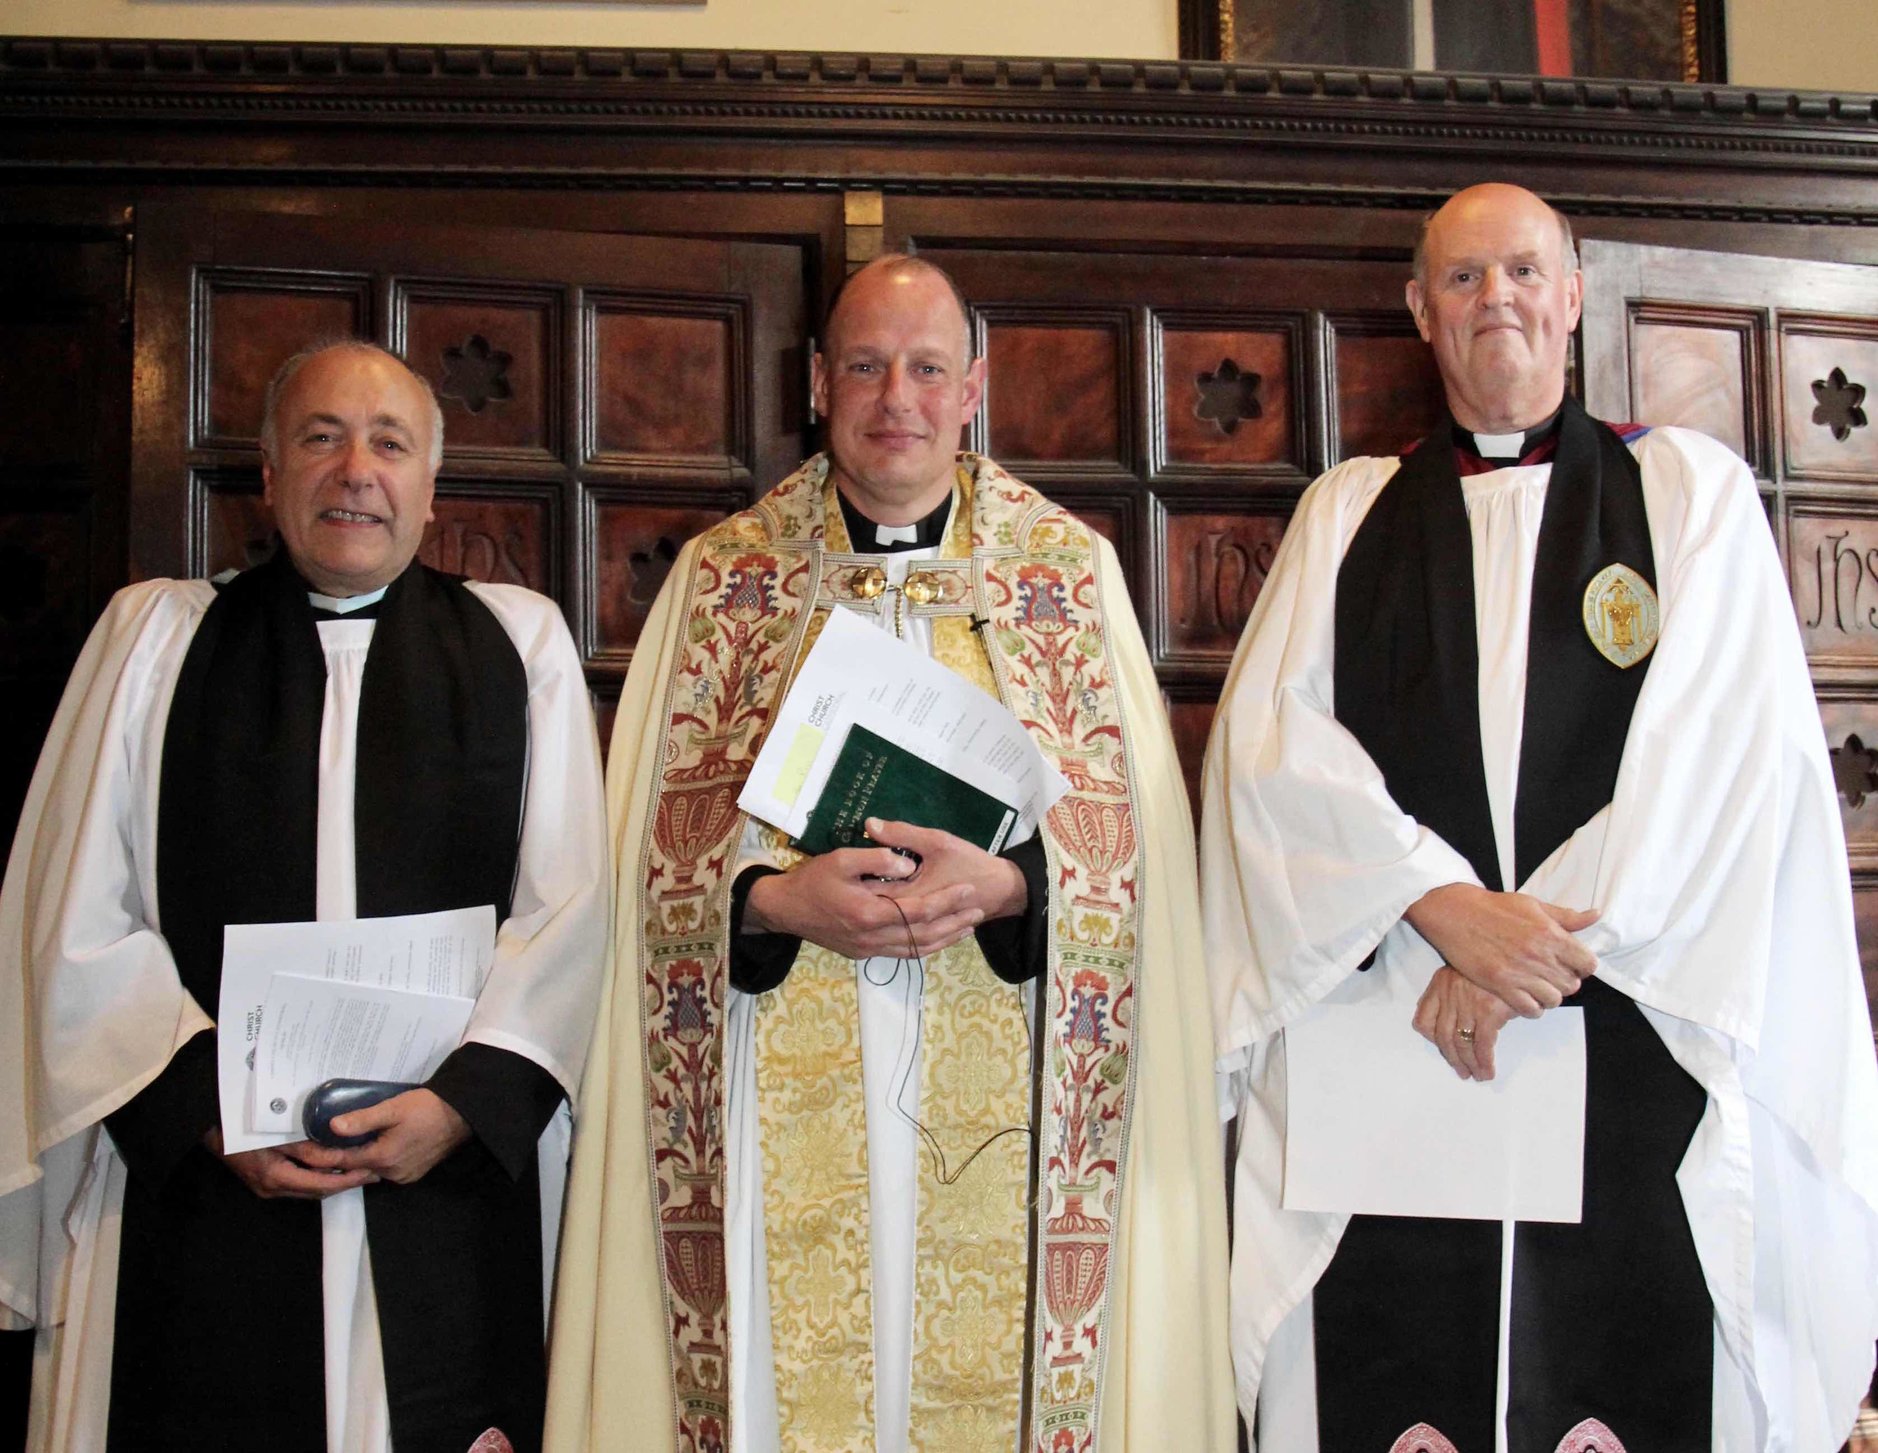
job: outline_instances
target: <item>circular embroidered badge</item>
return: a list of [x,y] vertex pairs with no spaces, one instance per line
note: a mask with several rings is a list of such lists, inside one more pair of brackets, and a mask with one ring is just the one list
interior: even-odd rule
[[1583,622],[1589,638],[1600,654],[1620,668],[1628,668],[1647,657],[1656,643],[1660,626],[1659,603],[1653,588],[1628,566],[1613,563],[1596,574],[1585,589],[1582,607]]

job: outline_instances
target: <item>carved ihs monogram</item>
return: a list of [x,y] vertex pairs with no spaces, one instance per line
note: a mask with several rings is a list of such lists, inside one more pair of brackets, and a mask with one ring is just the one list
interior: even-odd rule
[[523,561],[527,553],[527,540],[521,531],[511,528],[495,533],[458,521],[443,521],[433,526],[420,551],[420,558],[433,568],[483,582],[523,585],[540,590],[544,583],[529,579]]
[[[1801,554],[1793,562],[1795,589],[1803,626],[1807,631],[1828,630],[1847,635],[1878,631],[1878,548],[1854,538],[1848,526],[1820,537],[1809,561]],[[1809,616],[1801,582],[1810,574],[1814,599]]]
[[1244,522],[1204,528],[1193,540],[1189,557],[1187,604],[1177,623],[1186,631],[1201,636],[1228,636],[1236,641],[1274,559],[1280,531],[1273,522]]

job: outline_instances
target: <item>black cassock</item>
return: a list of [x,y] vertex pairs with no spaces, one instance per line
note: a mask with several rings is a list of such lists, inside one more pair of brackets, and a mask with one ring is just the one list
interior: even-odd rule
[[[110,1449],[216,1448],[325,1453],[320,1204],[257,1198],[200,1144],[218,1117],[213,1033],[185,1044],[160,1076],[105,1122],[127,1166],[108,1428]],[[428,1083],[471,1124],[473,1138],[416,1184],[365,1187],[366,1218],[393,1440],[400,1453],[459,1452],[494,1425],[521,1450],[538,1447],[545,1394],[537,1139],[562,1097],[554,1078],[521,1056],[474,1043],[458,1049]],[[217,1005],[224,925],[315,919],[318,773],[326,668],[307,588],[282,555],[224,587],[200,623],[179,675],[165,734],[156,837],[160,919],[186,989],[205,1008]],[[460,581],[413,564],[380,601],[360,693],[355,794],[357,906],[363,917],[493,905],[506,919],[516,871],[527,756],[527,672],[499,621]]]

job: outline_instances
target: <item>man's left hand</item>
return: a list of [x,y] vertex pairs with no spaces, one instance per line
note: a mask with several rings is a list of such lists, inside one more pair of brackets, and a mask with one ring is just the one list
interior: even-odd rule
[[879,885],[877,891],[910,909],[921,897],[967,884],[973,893],[958,907],[980,909],[984,921],[1020,915],[1027,909],[1028,891],[1022,871],[1014,864],[952,834],[899,821],[868,819],[865,825],[869,839],[885,847],[907,850],[919,856],[918,870],[908,878]]
[[1413,1021],[1414,1028],[1436,1046],[1462,1079],[1490,1080],[1495,1076],[1494,1049],[1499,1031],[1511,1020],[1514,1011],[1501,999],[1478,986],[1452,968],[1445,965],[1437,969],[1419,1003]]
[[432,1090],[419,1087],[365,1108],[337,1116],[331,1121],[334,1133],[343,1137],[379,1132],[367,1145],[341,1151],[344,1167],[370,1170],[383,1180],[399,1184],[414,1183],[470,1137],[470,1127],[460,1114]]

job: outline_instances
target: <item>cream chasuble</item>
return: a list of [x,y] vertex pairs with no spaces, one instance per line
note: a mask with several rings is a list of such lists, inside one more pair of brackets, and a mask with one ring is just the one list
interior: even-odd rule
[[[1013,1068],[1025,1123],[1030,1096],[1019,992],[946,953],[925,965],[926,1017],[918,1064],[911,1063],[912,981],[802,955],[782,989],[724,1009],[725,1109],[668,1089],[674,1065],[709,1071],[713,991],[689,966],[721,934],[732,861],[700,901],[679,896],[707,866],[694,850],[660,868],[647,839],[705,832],[707,841],[761,842],[678,786],[670,724],[693,720],[691,748],[753,756],[761,719],[713,715],[701,705],[705,684],[765,699],[783,683],[821,610],[772,618],[767,591],[838,600],[858,568],[883,561],[837,553],[819,458],[759,505],[685,548],[647,625],[622,702],[610,764],[609,801],[623,881],[615,969],[583,1103],[555,1318],[548,1438],[550,1448],[693,1448],[734,1447],[870,1447],[877,1384],[881,1447],[1012,1447],[1024,1378],[994,1374],[1010,1331],[987,1298],[1013,1274],[994,1228],[1015,1221],[1021,1257],[1024,1137],[1003,1135],[944,1191],[900,1106],[933,1128],[952,1169],[1003,1124]],[[944,639],[979,618],[1013,626],[988,663],[1006,702],[1082,752],[1068,811],[1053,813],[1052,963],[1043,1014],[1053,1040],[1045,1058],[1039,1292],[1028,1297],[1020,1263],[1014,1300],[1032,1316],[1033,1447],[1230,1449],[1234,1435],[1221,1346],[1219,1190],[1205,1059],[1183,790],[1146,655],[1107,547],[988,462],[964,457],[975,478],[970,558],[921,562],[938,578],[932,650],[958,670]],[[807,1045],[858,1070],[825,1118],[782,1123],[761,1089],[754,1126],[737,1105],[768,1053],[778,1067]],[[837,1337],[838,1357],[793,1366],[781,1342],[785,1275],[796,1276],[796,1300]],[[820,1176],[856,1233],[796,1241],[801,1203],[782,1177]],[[662,934],[694,924],[696,947],[665,970],[662,989],[647,980],[648,887],[665,882]],[[771,1287],[772,1340],[735,1305],[742,1284]],[[734,627],[747,645],[696,676],[696,648]],[[761,1426],[771,1388],[780,1405],[813,1408],[806,1428]],[[911,1387],[907,1443],[893,1443],[892,1387]],[[831,1273],[854,1292],[850,1304],[814,1306]],[[1118,782],[1144,809],[1123,815],[1101,802]],[[700,1158],[722,1113],[723,1172]],[[714,623],[698,618],[699,580],[713,580]],[[1130,900],[1128,941],[1099,937]],[[1028,665],[1010,665],[1028,630],[1041,642]],[[949,1217],[963,1231],[949,1253],[936,1241]],[[1060,674],[1051,681],[1021,675],[1046,657]],[[832,1264],[867,1247],[868,1273]],[[935,1016],[940,982],[964,996]],[[951,1191],[966,1193],[957,1214],[933,1207]],[[769,1203],[762,1236],[739,1229]],[[773,1379],[738,1362],[767,1353]],[[955,1057],[938,1019],[961,1031]],[[670,1441],[646,1437],[662,1414]],[[797,1271],[778,1272],[779,1246]]]

